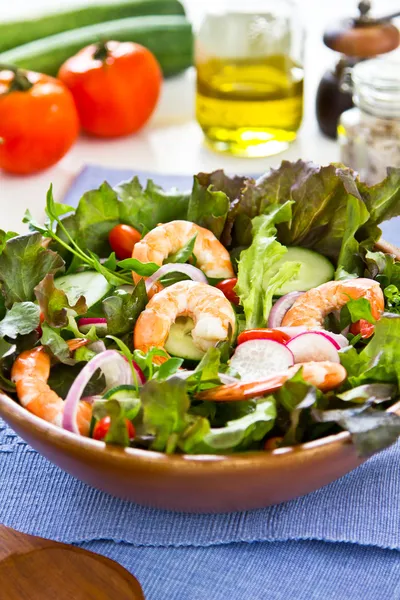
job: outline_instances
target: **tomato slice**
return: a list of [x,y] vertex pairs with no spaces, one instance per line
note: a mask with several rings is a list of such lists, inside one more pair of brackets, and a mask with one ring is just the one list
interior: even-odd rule
[[256,329],[244,331],[240,333],[237,339],[237,345],[241,344],[250,340],[261,339],[267,339],[276,341],[285,344],[290,338],[290,336],[280,330],[260,328],[261,329]]
[[[94,427],[92,437],[97,440],[103,440],[107,434],[110,428],[111,420],[109,416],[106,416],[99,420]],[[132,440],[134,439],[136,434],[135,429],[132,423],[126,418],[126,422],[128,433],[129,439]]]
[[354,335],[361,335],[362,338],[366,339],[372,336],[374,332],[374,325],[363,319],[361,319],[351,325],[350,329],[350,333]]
[[239,298],[235,292],[234,289],[237,283],[237,278],[230,278],[219,282],[216,286],[219,290],[223,292],[226,298],[232,303],[238,306],[240,302]]
[[109,234],[109,242],[112,249],[115,253],[118,259],[122,260],[124,259],[131,258],[134,246],[141,238],[141,233],[129,225],[121,224],[114,227]]

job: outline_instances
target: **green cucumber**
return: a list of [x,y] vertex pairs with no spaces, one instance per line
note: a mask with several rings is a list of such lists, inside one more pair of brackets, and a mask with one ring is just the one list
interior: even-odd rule
[[173,356],[196,361],[201,360],[205,353],[194,344],[191,332],[194,326],[193,322],[190,318],[182,317],[178,317],[173,325],[172,324],[168,338],[165,344],[165,349],[169,354]]
[[191,26],[184,16],[147,16],[122,19],[94,25],[58,34],[29,43],[0,54],[0,64],[10,64],[21,68],[56,76],[62,64],[70,57],[86,46],[102,40],[131,41],[141,44],[153,52],[160,64],[165,76],[173,75],[192,65],[193,59],[193,36]]
[[128,399],[137,398],[137,390],[135,386],[131,385],[120,385],[111,389],[103,395],[103,399],[109,399],[124,400]]
[[331,262],[324,256],[314,251],[300,247],[288,247],[287,252],[275,265],[279,267],[287,262],[296,262],[301,263],[300,271],[296,277],[282,286],[276,293],[277,296],[282,296],[294,291],[305,291],[318,286],[334,278],[334,268]]
[[4,52],[12,48],[50,36],[75,29],[113,20],[148,15],[167,15],[172,14],[185,15],[184,8],[178,0],[121,0],[105,4],[77,7],[72,10],[57,12],[32,19],[0,23],[0,52]]
[[88,308],[92,307],[105,297],[110,291],[112,287],[103,275],[95,271],[85,271],[74,274],[66,275],[56,278],[54,282],[55,286],[65,292],[71,305],[75,304],[79,297],[83,295],[86,299],[86,303]]

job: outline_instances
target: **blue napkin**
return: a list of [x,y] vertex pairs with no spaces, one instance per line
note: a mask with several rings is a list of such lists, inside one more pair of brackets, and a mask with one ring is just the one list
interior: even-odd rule
[[[79,545],[117,560],[132,572],[142,584],[147,600],[227,600],[365,600],[400,599],[400,470],[400,443],[382,452],[345,477],[307,496],[277,506],[259,510],[221,515],[192,515],[156,510],[116,499],[81,483],[51,464],[27,445],[4,423],[0,421],[0,521],[21,531]],[[64,201],[73,205],[82,193],[106,179],[113,184],[132,175],[128,172],[87,167],[77,180]],[[156,182],[166,186],[190,187],[190,178],[154,176]],[[143,181],[148,174],[140,174]]]

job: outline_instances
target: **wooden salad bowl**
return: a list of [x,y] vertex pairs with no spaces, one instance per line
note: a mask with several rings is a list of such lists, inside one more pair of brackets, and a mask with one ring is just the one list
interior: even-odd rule
[[[283,502],[314,491],[341,477],[363,463],[365,459],[358,457],[349,432],[343,432],[300,445],[275,450],[240,453],[227,456],[207,455],[168,455],[151,451],[129,448],[118,448],[93,439],[81,437],[46,422],[30,413],[5,394],[0,394],[0,416],[25,440],[35,449],[51,461],[75,477],[92,486],[118,497],[158,508],[189,512],[224,512],[255,509]],[[400,250],[383,242],[377,245],[380,250],[393,254],[400,260]],[[400,413],[400,400],[388,410]]]

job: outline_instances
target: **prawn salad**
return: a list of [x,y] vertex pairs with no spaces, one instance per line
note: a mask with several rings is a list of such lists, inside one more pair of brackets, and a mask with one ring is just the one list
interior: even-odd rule
[[54,202],[51,187],[47,196],[45,225],[35,222],[27,210],[24,221],[29,224],[30,233],[0,232],[0,388],[36,416],[75,433],[111,443],[170,453],[214,454],[273,449],[313,440],[344,430],[349,431],[359,454],[366,457],[394,442],[400,434],[400,416],[386,411],[399,397],[400,365],[400,264],[393,255],[376,250],[381,222],[400,214],[400,169],[389,169],[386,180],[369,188],[350,170],[338,164],[322,167],[301,161],[283,163],[279,169],[271,171],[257,181],[244,177],[229,177],[222,171],[195,176],[191,192],[165,191],[150,181],[144,189],[136,178],[112,188],[107,183],[83,195],[77,208]]

